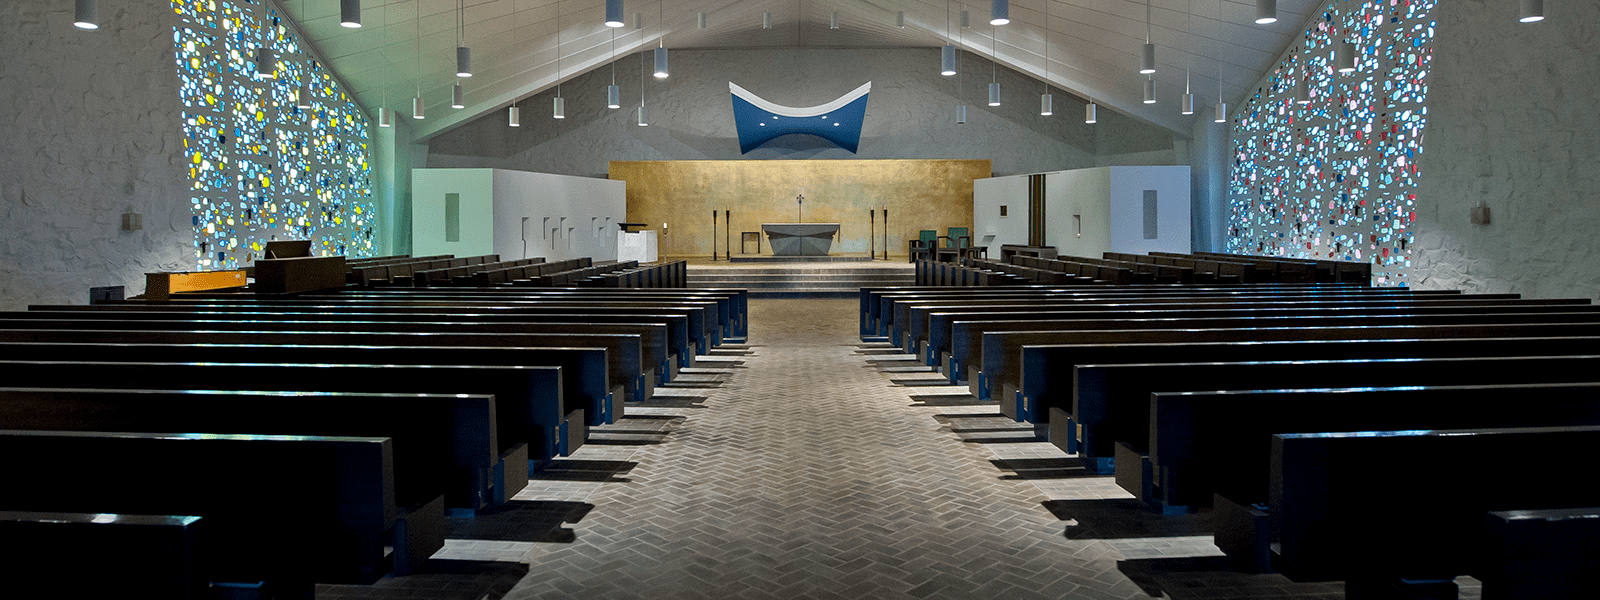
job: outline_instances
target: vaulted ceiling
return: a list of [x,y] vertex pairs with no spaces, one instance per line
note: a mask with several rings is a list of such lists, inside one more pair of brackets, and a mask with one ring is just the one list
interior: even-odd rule
[[[364,106],[405,107],[420,88],[430,118],[417,124],[416,137],[422,140],[571,78],[662,42],[671,49],[756,48],[934,48],[949,43],[1041,80],[1046,78],[1046,52],[1050,84],[1187,136],[1191,125],[1219,95],[1232,103],[1243,97],[1300,33],[1324,0],[1278,0],[1278,23],[1256,25],[1256,0],[1010,0],[1010,24],[990,26],[988,1],[898,0],[625,0],[626,26],[613,29],[604,25],[605,0],[362,0],[362,28],[341,27],[338,0],[275,0]],[[467,109],[449,110],[457,44],[471,48],[474,76],[466,81]],[[1137,73],[1146,33],[1157,48],[1157,105],[1142,104],[1144,76]],[[1177,105],[1188,76],[1197,99],[1198,115],[1181,116]],[[968,11],[970,27],[961,27],[961,11]],[[764,14],[770,14],[771,29],[762,27]],[[706,14],[706,26],[701,29],[698,14]],[[938,69],[936,54],[927,68]],[[836,12],[839,28],[829,28]]]

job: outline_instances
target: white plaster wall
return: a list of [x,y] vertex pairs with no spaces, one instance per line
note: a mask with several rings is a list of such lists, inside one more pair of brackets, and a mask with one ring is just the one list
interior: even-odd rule
[[[494,171],[489,169],[417,169],[412,172],[412,249],[415,256],[448,255],[463,257],[492,254],[496,251],[495,206],[496,191]],[[459,241],[449,242],[446,236],[446,195],[459,194]],[[503,259],[521,258],[520,250],[514,255],[501,254]]]
[[[100,29],[88,32],[71,26],[72,2],[0,1],[0,166],[0,273],[0,309],[20,309],[36,303],[87,303],[90,286],[125,285],[129,296],[144,292],[143,273],[192,268],[193,238],[179,127],[180,117],[170,4],[163,2],[99,3]],[[131,211],[142,215],[142,230],[121,231],[121,214]]]
[[[1600,97],[1600,2],[1546,2],[1547,20],[1534,24],[1517,24],[1514,3],[1480,0],[1455,0],[1438,4],[1435,70],[1430,76],[1430,124],[1419,166],[1422,176],[1417,209],[1417,247],[1413,261],[1413,278],[1418,288],[1520,293],[1529,297],[1600,297],[1600,119],[1595,119],[1595,100]],[[1470,208],[1482,202],[1491,209],[1492,224],[1480,226],[1469,223]]]
[[[986,247],[989,257],[998,258],[1002,244],[1026,245],[1028,241],[1029,221],[1029,175],[1013,175],[1001,177],[974,180],[974,245]],[[1000,217],[1000,209],[1002,205],[1007,207],[1007,216]]]
[[[1142,254],[1153,252],[1187,253],[1191,251],[1190,206],[1190,168],[1186,166],[1142,166],[1138,167],[1107,167],[1109,180],[1108,194],[1109,210],[1109,251]],[[1146,190],[1155,190],[1157,205],[1156,239],[1144,239],[1144,195]]]
[[[991,159],[996,174],[1004,175],[1106,165],[1175,163],[1174,133],[1101,107],[1099,124],[1083,124],[1083,101],[1056,88],[1054,116],[1037,115],[1041,83],[1004,68],[998,70],[1004,104],[994,109],[985,105],[991,63],[963,52],[964,78],[937,75],[938,49],[806,49],[672,50],[672,76],[663,82],[649,77],[644,84],[651,126],[636,126],[633,109],[639,105],[640,55],[624,56],[616,62],[617,81],[623,88],[623,109],[604,108],[605,86],[611,82],[610,68],[601,68],[564,83],[567,119],[550,119],[550,90],[521,102],[523,127],[509,128],[503,108],[429,140],[429,167],[487,167],[604,177],[610,160],[803,159]],[[788,136],[741,156],[739,152],[728,87],[730,80],[775,103],[799,107],[822,104],[868,81],[873,82],[859,153],[853,154],[810,136]],[[955,124],[956,106],[968,103],[968,124]]]
[[1098,258],[1106,251],[1111,249],[1111,218],[1110,205],[1111,173],[1109,168],[1092,168],[1050,173],[1046,174],[1046,244],[1057,248],[1060,255]]
[[[617,256],[616,233],[626,214],[626,182],[564,175],[503,170],[494,170],[494,213],[495,251],[505,259],[542,256],[550,260],[591,257],[595,260],[615,260]],[[524,234],[527,238],[524,255]]]

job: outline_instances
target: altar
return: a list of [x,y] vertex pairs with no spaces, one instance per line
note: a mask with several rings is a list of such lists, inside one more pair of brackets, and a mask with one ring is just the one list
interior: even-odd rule
[[761,228],[766,234],[774,256],[827,256],[833,240],[840,227],[840,223],[764,223]]

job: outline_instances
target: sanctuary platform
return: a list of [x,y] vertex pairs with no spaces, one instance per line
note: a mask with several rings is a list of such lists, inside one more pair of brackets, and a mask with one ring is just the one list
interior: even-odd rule
[[902,260],[872,260],[864,255],[779,257],[754,255],[736,255],[730,260],[712,261],[706,258],[691,259],[687,267],[687,277],[689,286],[747,288],[752,297],[784,298],[825,297],[857,297],[862,286],[913,285],[915,280],[914,266]]

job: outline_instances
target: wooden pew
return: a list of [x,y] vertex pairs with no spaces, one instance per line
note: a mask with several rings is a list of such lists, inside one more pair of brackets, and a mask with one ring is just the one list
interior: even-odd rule
[[1444,429],[1385,432],[1278,434],[1273,436],[1269,519],[1276,534],[1274,566],[1294,580],[1346,579],[1348,586],[1363,586],[1369,581],[1446,580],[1471,572],[1481,551],[1487,512],[1506,510],[1590,507],[1600,504],[1600,488],[1573,479],[1573,457],[1584,455],[1600,444],[1600,426],[1454,430]]
[[1488,514],[1485,547],[1473,576],[1483,582],[1483,598],[1490,600],[1510,598],[1530,598],[1576,600],[1594,596],[1592,574],[1600,570],[1600,547],[1595,542],[1600,539],[1600,508],[1571,508],[1494,511]]
[[184,600],[210,600],[211,595],[209,574],[203,565],[208,552],[203,538],[204,519],[193,516],[9,511],[0,511],[0,537],[8,547],[4,564],[9,575],[6,587],[17,598],[83,597],[93,595]]
[[[92,385],[99,389],[135,390],[151,388],[151,382],[166,382],[168,388],[355,394],[320,398],[328,406],[318,411],[313,401],[259,394],[249,406],[216,406],[195,415],[160,415],[175,424],[169,430],[198,431],[201,424],[232,417],[236,426],[251,427],[248,410],[260,412],[262,422],[270,427],[295,426],[294,419],[326,420],[326,424],[304,424],[298,428],[321,435],[377,432],[398,440],[396,455],[422,467],[417,476],[401,479],[397,485],[401,506],[424,505],[443,493],[448,507],[475,510],[516,492],[493,488],[497,468],[525,475],[529,458],[544,461],[564,451],[568,412],[560,403],[558,367],[491,367],[319,364],[101,362],[28,360],[0,362],[10,372],[5,385],[22,388],[69,390]],[[16,394],[9,414],[19,422],[36,423],[28,428],[57,429],[50,423],[71,423],[58,420],[44,421],[51,408],[41,399]],[[165,396],[124,397],[165,406],[194,406],[212,397]],[[128,422],[158,427],[165,421],[128,416]],[[77,403],[102,402],[104,412],[115,408],[111,400],[88,398]],[[480,397],[441,402],[437,397],[457,394]],[[227,433],[299,433],[299,431],[243,430]],[[508,486],[524,487],[527,481],[508,475]],[[84,420],[100,419],[99,415],[85,413]],[[408,422],[426,417],[431,423]],[[483,430],[493,424],[492,436]],[[483,396],[494,398],[486,406]]]
[[[589,336],[623,335],[630,337],[606,340],[608,350],[614,349],[629,363],[615,366],[621,372],[634,375],[624,384],[631,400],[643,400],[650,397],[659,378],[658,369],[667,364],[666,329],[662,324],[526,323],[482,323],[395,321],[301,320],[288,321],[270,320],[117,320],[72,319],[58,320],[0,318],[0,331],[32,329],[47,330],[204,331],[362,333],[483,334],[529,336],[558,336],[574,334]],[[608,406],[593,419],[595,425],[612,422],[622,414]],[[567,341],[560,337],[540,337],[557,346]],[[516,345],[537,346],[530,339]],[[639,360],[639,369],[630,369],[633,360]]]
[[384,438],[24,431],[0,431],[0,454],[14,458],[0,462],[0,479],[7,482],[6,502],[14,510],[111,514],[188,514],[206,519],[206,567],[215,582],[267,582],[285,597],[310,597],[313,582],[370,584],[389,571],[384,551],[396,522],[390,441]]
[[[447,346],[359,346],[231,343],[108,343],[92,342],[0,342],[0,360],[18,361],[29,360],[105,362],[188,362],[234,364],[243,363],[269,363],[298,365],[343,364],[435,366],[445,364],[534,367],[541,366],[558,367],[561,371],[561,395],[566,416],[607,401],[609,393],[621,393],[619,388],[608,392],[606,351],[602,348],[535,348]],[[579,446],[574,436],[585,432],[584,427],[574,428],[569,422],[566,433],[557,440],[566,443],[569,452]]]
[[[625,334],[560,334],[454,333],[427,332],[415,333],[360,331],[348,332],[292,331],[156,330],[106,329],[90,330],[0,329],[0,342],[20,342],[166,344],[238,344],[338,346],[443,346],[527,348],[549,347],[605,349],[611,390],[606,396],[586,398],[591,404],[582,408],[601,414],[600,420],[621,418],[622,401],[635,387],[641,376],[638,335]],[[590,413],[585,415],[591,423],[597,419]]]

